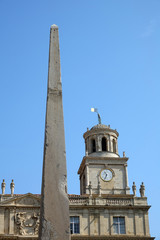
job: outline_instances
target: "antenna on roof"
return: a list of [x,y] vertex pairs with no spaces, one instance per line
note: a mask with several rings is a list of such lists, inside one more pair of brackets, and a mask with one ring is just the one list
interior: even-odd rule
[[91,108],[91,112],[96,112],[98,117],[98,123],[101,124],[101,118],[99,112],[98,114],[98,109],[96,108]]

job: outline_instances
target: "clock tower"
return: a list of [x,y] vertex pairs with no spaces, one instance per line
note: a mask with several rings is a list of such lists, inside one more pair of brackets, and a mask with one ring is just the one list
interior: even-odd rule
[[86,131],[83,136],[85,141],[85,155],[81,163],[78,173],[80,176],[80,190],[81,194],[90,194],[90,190],[94,194],[130,194],[130,189],[128,185],[127,163],[128,159],[123,152],[123,157],[120,157],[118,153],[118,139],[119,133],[115,130],[111,129],[109,125],[97,124],[97,125]]

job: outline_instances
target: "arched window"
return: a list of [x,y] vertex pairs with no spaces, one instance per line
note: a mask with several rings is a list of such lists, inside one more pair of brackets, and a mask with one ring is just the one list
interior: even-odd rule
[[116,153],[116,142],[113,138],[113,152]]
[[95,139],[92,139],[92,152],[96,152],[96,144]]
[[107,147],[106,138],[104,136],[102,139],[102,151],[107,151]]

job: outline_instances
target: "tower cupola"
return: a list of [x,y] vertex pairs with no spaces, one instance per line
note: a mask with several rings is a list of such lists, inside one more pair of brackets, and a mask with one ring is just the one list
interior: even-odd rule
[[86,131],[83,136],[85,141],[85,155],[83,158],[79,168],[78,173],[80,176],[80,188],[81,194],[90,194],[91,191],[93,195],[94,194],[130,194],[130,189],[128,183],[127,163],[128,159],[124,152],[122,157],[119,156],[118,151],[118,137],[119,135],[117,131],[110,128],[110,125],[104,125],[99,122],[99,123]]
[[83,136],[85,140],[85,155],[88,156],[92,156],[111,157],[119,157],[118,150],[118,137],[119,135],[117,131],[110,128],[110,125],[96,124],[98,125],[93,126],[91,129],[86,131]]

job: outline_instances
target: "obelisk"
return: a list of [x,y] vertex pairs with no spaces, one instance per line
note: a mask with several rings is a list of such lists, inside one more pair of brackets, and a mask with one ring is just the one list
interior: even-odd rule
[[62,97],[61,74],[60,67],[60,60],[59,39],[58,28],[56,25],[52,25],[50,31],[50,39],[49,62],[48,80],[47,101],[46,111],[45,134],[44,150],[43,169],[42,183],[41,202],[41,212],[40,221],[39,240],[66,240],[70,239],[69,228],[69,202],[67,192],[67,183],[66,160],[64,128],[63,110]]

